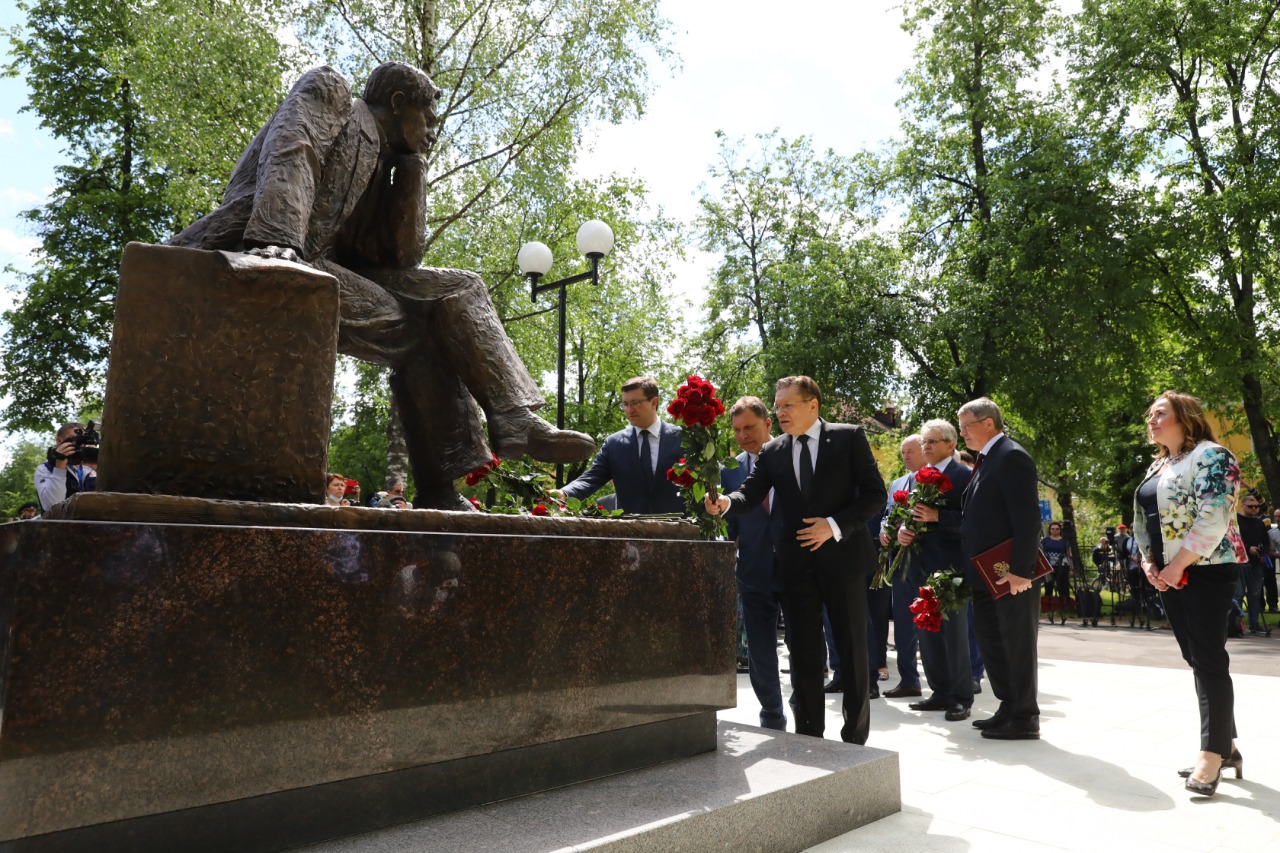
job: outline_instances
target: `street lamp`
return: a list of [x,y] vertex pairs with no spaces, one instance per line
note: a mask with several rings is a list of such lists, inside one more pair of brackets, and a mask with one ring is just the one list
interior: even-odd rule
[[[596,286],[599,280],[599,263],[612,249],[614,242],[613,232],[607,224],[600,220],[591,220],[582,224],[577,231],[576,240],[578,249],[590,262],[590,270],[554,282],[539,284],[539,279],[549,271],[553,263],[553,256],[550,248],[543,243],[534,241],[522,245],[517,256],[517,263],[522,273],[530,280],[531,301],[536,302],[538,294],[553,289],[558,289],[558,343],[557,429],[564,429],[566,322],[566,286],[589,279]],[[563,486],[563,465],[557,464],[556,487]]]

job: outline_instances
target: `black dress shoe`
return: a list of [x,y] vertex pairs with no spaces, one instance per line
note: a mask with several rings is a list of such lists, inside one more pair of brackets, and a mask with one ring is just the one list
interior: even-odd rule
[[922,691],[920,687],[916,686],[899,685],[883,692],[883,696],[887,698],[897,698],[918,697],[922,695]]
[[837,678],[832,678],[824,687],[824,693],[843,693],[843,684],[841,679]]
[[970,716],[970,709],[958,703],[956,703],[947,708],[945,715],[946,721],[960,721],[966,719]]
[[921,711],[943,711],[948,710],[948,703],[934,697],[930,698],[922,701],[909,703],[908,707],[912,710]]
[[869,698],[872,699],[880,698],[881,695],[878,686],[873,682],[870,687],[870,693]]
[[1034,723],[1007,718],[999,724],[985,728],[981,732],[982,737],[990,739],[1009,740],[1032,739],[1039,739],[1040,735],[1038,723]]
[[973,720],[972,725],[980,730],[988,729],[1001,724],[1008,718],[1007,714],[1002,710],[998,710],[995,714],[989,718]]
[[1194,794],[1207,797],[1212,797],[1215,793],[1222,776],[1222,771],[1220,767],[1215,778],[1208,782],[1200,782],[1190,775],[1185,782],[1185,788]]
[[982,692],[981,680],[974,679],[972,683],[973,690],[972,691],[975,695],[983,693]]

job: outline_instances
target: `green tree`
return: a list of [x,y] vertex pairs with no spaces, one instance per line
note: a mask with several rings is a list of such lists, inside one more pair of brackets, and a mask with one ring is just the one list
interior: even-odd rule
[[702,195],[697,226],[703,249],[721,255],[707,298],[707,326],[699,344],[730,401],[737,392],[760,394],[771,380],[787,374],[807,374],[816,378],[832,399],[877,408],[893,375],[892,350],[883,345],[889,331],[882,325],[882,282],[896,259],[889,245],[869,231],[869,221],[858,213],[850,189],[856,173],[855,163],[830,151],[818,156],[807,139],[786,140],[776,131],[756,136],[755,150],[748,152],[744,140],[729,140],[721,134],[720,160],[709,169],[716,186]]
[[28,502],[39,502],[34,484],[34,476],[37,465],[45,461],[47,447],[32,440],[23,440],[17,444],[8,462],[0,471],[0,523],[16,516],[19,507]]
[[31,90],[27,109],[39,114],[42,126],[64,144],[68,162],[56,170],[56,185],[47,204],[24,214],[41,238],[33,272],[6,271],[21,293],[15,308],[5,313],[0,392],[12,398],[3,418],[9,427],[42,430],[86,405],[99,403],[112,322],[120,252],[128,241],[156,242],[209,206],[217,191],[214,178],[229,168],[278,94],[283,62],[270,23],[252,1],[166,0],[157,3],[44,0],[19,6],[27,15],[26,23],[9,34],[12,60],[4,72],[25,77]]
[[894,291],[896,343],[912,369],[908,383],[920,414],[953,417],[958,404],[985,395],[1001,401],[1018,436],[1038,459],[1042,478],[1058,492],[1066,520],[1071,521],[1073,494],[1093,488],[1109,457],[1108,415],[1118,408],[1144,367],[1133,351],[1147,324],[1138,305],[1148,283],[1125,240],[1125,225],[1142,214],[1144,197],[1113,184],[1111,170],[1117,151],[1079,125],[1059,84],[1045,66],[1063,29],[1049,4],[1038,0],[992,3],[978,0],[908,5],[906,26],[919,37],[916,65],[905,76],[907,94],[902,101],[904,138],[884,164],[880,180],[907,212],[900,233],[904,267]]
[[1260,470],[1272,495],[1280,493],[1280,459],[1273,422],[1280,412],[1275,355],[1278,341],[1277,218],[1280,213],[1280,99],[1275,80],[1275,62],[1280,49],[1279,3],[1274,0],[1236,0],[1214,4],[1173,0],[1142,4],[1129,0],[1085,0],[1077,29],[1075,67],[1082,99],[1091,110],[1089,120],[1099,125],[1118,125],[1145,157],[1126,177],[1158,188],[1159,200],[1145,234],[1150,264],[1162,273],[1150,301],[1170,336],[1173,385],[1198,394],[1212,406],[1243,411]]

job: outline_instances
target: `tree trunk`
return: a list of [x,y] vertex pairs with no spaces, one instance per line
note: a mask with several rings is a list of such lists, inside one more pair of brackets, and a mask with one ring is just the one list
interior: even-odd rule
[[390,396],[390,408],[386,432],[387,438],[387,466],[385,488],[389,489],[398,482],[408,484],[410,471],[409,456],[405,437],[401,421],[399,407],[393,392]]
[[1272,504],[1280,498],[1280,464],[1275,431],[1265,416],[1263,408],[1263,391],[1261,383],[1255,373],[1248,371],[1241,377],[1243,405],[1253,445]]
[[[1063,535],[1068,541],[1071,552],[1071,558],[1075,576],[1083,578],[1084,566],[1078,543],[1078,536],[1075,522],[1074,501],[1072,492],[1067,488],[1063,487],[1056,490],[1058,499],[1063,515]],[[1065,461],[1059,461],[1059,470],[1065,469]]]

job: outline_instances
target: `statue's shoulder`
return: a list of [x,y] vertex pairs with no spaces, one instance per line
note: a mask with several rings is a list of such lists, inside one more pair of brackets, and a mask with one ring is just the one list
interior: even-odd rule
[[290,91],[289,98],[303,97],[322,101],[333,104],[349,104],[352,98],[351,84],[343,75],[331,67],[326,65],[313,68],[304,73]]

